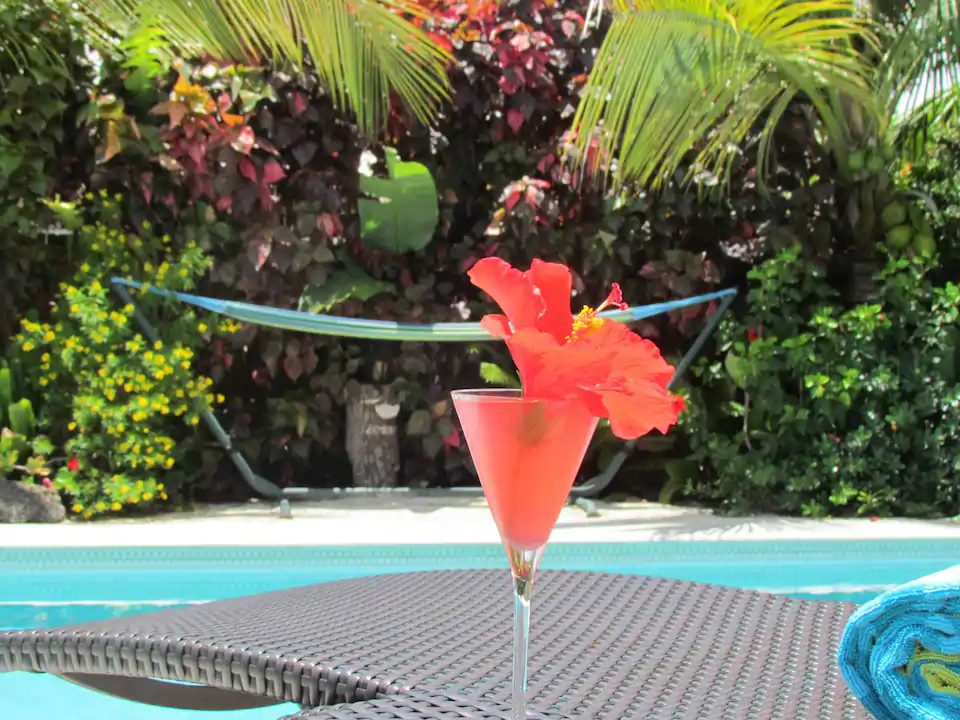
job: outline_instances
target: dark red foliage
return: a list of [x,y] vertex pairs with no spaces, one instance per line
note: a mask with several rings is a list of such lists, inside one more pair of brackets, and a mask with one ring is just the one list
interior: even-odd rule
[[[741,282],[756,256],[799,235],[814,237],[809,218],[829,219],[834,209],[811,186],[818,158],[809,158],[807,137],[779,136],[775,142],[780,166],[803,168],[774,176],[769,197],[759,192],[750,162],[733,168],[730,201],[707,203],[675,183],[660,195],[631,194],[613,198],[561,165],[562,145],[604,28],[583,31],[586,2],[549,3],[538,0],[505,3],[437,1],[429,4],[438,17],[425,28],[451,48],[456,61],[450,68],[454,96],[431,129],[418,124],[395,97],[386,138],[403,159],[424,163],[435,177],[441,216],[433,242],[415,254],[389,256],[363,245],[357,213],[358,167],[367,142],[317,87],[291,85],[277,77],[270,78],[276,97],[243,114],[227,83],[207,82],[213,106],[203,113],[167,114],[162,130],[172,146],[168,171],[157,165],[123,169],[113,181],[137,190],[145,216],[168,215],[198,197],[210,201],[209,248],[216,260],[204,294],[294,310],[305,287],[324,284],[351,263],[394,289],[363,302],[353,297],[333,306],[332,314],[412,322],[476,321],[490,308],[464,274],[478,259],[495,255],[524,268],[535,256],[570,266],[576,293],[601,298],[612,283],[619,283],[632,305],[684,297]],[[414,486],[474,482],[448,400],[451,388],[477,386],[480,359],[511,365],[503,346],[491,343],[478,355],[457,344],[383,343],[291,334],[249,326],[226,342],[214,344],[203,363],[229,401],[224,422],[259,474],[296,484],[346,485],[350,472],[344,453],[344,391],[352,382],[394,382],[402,404],[403,481]],[[637,325],[645,337],[656,337],[668,356],[688,345],[712,306],[696,307]],[[419,410],[430,414],[430,430],[406,433],[408,419]],[[219,453],[210,453],[211,470],[230,467]]]

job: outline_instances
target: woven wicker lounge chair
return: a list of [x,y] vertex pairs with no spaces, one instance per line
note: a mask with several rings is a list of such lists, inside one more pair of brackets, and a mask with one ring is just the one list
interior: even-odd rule
[[[0,632],[0,671],[48,672],[122,697],[172,707],[237,709],[293,701],[305,709],[285,720],[480,718],[508,718],[511,645],[509,593],[504,573],[496,571],[450,571],[400,574],[340,581],[194,606],[51,629]],[[545,717],[642,718],[649,720],[867,720],[868,716],[846,687],[835,664],[837,644],[854,604],[796,599],[683,581],[583,572],[543,571],[537,582],[531,653],[530,706]],[[175,685],[157,680],[175,680],[196,685]]]

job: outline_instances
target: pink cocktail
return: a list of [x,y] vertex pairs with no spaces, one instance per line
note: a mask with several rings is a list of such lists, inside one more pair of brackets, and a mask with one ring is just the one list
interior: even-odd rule
[[599,420],[583,404],[573,400],[525,398],[519,390],[465,390],[452,393],[455,407],[485,494],[510,562],[515,596],[515,644],[513,674],[513,720],[526,720],[526,687],[530,605],[534,575],[540,557],[567,498]]
[[512,549],[533,550],[545,545],[564,505],[598,422],[582,404],[567,400],[526,399],[516,390],[468,390],[453,392],[454,404],[487,500],[504,543]]

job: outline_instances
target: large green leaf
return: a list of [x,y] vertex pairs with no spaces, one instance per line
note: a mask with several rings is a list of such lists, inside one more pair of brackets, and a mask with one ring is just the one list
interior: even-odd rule
[[389,252],[399,253],[423,249],[433,238],[439,216],[439,210],[436,186],[428,169],[420,163],[401,161],[396,150],[392,148],[385,149],[388,178],[360,175],[360,190],[374,198],[370,199],[361,198],[357,203],[361,224],[361,237],[364,243],[370,247]]
[[394,293],[395,287],[389,283],[372,278],[361,269],[353,265],[348,265],[345,269],[337,271],[324,282],[307,286],[304,290],[299,301],[298,309],[303,312],[316,313],[325,313],[337,304],[350,299],[365,301],[380,293]]

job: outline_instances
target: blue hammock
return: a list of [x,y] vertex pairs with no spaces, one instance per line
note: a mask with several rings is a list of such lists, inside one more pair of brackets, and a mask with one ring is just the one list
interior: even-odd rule
[[[495,340],[477,322],[421,323],[404,323],[343,317],[274,308],[243,302],[221,300],[184,293],[160,290],[151,286],[150,293],[175,297],[181,301],[239,321],[291,331],[354,338],[399,341],[442,342],[474,342]],[[632,322],[703,303],[725,299],[736,294],[735,288],[720,291],[687,299],[658,303],[601,313],[601,317],[623,322]],[[124,286],[136,289],[143,287],[141,283],[114,277],[111,282],[116,286]]]
[[[476,323],[461,322],[422,324],[350,318],[288,310],[164,290],[147,286],[150,293],[177,299],[182,302],[243,322],[285,330],[333,336],[375,340],[437,342],[479,342],[495,340]],[[691,298],[647,305],[602,313],[601,317],[622,322],[632,322],[711,301],[719,301],[717,309],[678,364],[668,387],[672,390],[682,378],[718,325],[737,293],[736,289],[732,288]],[[258,493],[279,502],[282,516],[289,517],[291,513],[290,499],[324,499],[331,496],[331,491],[303,488],[282,488],[271,481],[255,474],[211,411],[205,411],[200,417],[225,449],[244,480]],[[597,515],[595,504],[587,498],[594,497],[607,487],[636,445],[636,441],[628,441],[612,458],[600,474],[571,490],[571,496],[592,515]],[[137,322],[150,342],[157,342],[161,338],[131,296],[128,288],[141,289],[145,284],[121,278],[111,278],[114,290],[125,304],[133,305]]]

